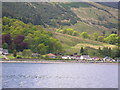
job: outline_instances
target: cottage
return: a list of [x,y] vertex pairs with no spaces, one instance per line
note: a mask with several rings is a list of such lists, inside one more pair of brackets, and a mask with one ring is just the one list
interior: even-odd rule
[[32,57],[39,57],[39,54],[37,53],[32,53]]
[[69,56],[62,56],[62,59],[71,59],[71,57]]
[[92,57],[91,59],[89,55],[81,55],[80,59],[85,60],[92,60]]
[[0,48],[0,55],[3,55],[1,54],[5,55],[9,54],[8,51],[8,49],[6,49]]
[[3,52],[3,48],[0,48],[0,54],[1,56]]
[[69,58],[72,59],[76,59],[76,56],[70,55]]
[[50,58],[56,58],[56,55],[55,55],[51,53],[50,53],[46,55]]
[[103,59],[98,57],[93,57],[92,59],[96,61],[101,61]]
[[113,59],[107,56],[104,58],[102,59],[105,61],[113,61]]
[[7,55],[8,53],[8,49],[3,49],[3,50],[2,54]]
[[79,60],[80,58],[80,56],[76,55],[71,55],[70,58],[75,60]]

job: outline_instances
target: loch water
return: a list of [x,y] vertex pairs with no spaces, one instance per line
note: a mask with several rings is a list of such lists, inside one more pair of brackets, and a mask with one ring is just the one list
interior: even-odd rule
[[109,64],[105,63],[101,64],[85,63],[75,63],[51,64],[33,63],[3,63],[2,66],[2,87],[5,88],[117,88],[118,86],[118,65],[116,64]]

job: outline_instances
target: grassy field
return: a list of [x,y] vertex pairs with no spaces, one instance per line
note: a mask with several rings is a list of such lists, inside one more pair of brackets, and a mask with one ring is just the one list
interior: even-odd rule
[[109,47],[114,48],[118,46],[113,45],[100,42],[96,41],[94,41],[86,39],[80,38],[78,37],[65,34],[58,33],[54,33],[54,37],[58,39],[59,41],[60,39],[60,43],[61,42],[63,47],[67,54],[72,54],[78,52],[79,53],[81,47],[89,47],[97,49],[100,47],[102,48],[105,47]]

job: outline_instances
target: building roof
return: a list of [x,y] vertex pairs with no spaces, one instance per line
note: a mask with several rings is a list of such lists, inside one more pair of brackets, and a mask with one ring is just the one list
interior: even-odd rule
[[103,59],[113,59],[107,56]]
[[55,55],[51,53],[47,54],[49,56],[57,56]]
[[81,55],[81,57],[86,59],[90,59],[90,56],[88,55]]

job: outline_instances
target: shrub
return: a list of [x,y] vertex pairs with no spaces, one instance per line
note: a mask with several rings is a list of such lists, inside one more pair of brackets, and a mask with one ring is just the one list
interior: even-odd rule
[[21,55],[16,55],[18,56],[15,58],[20,59],[23,57]]

